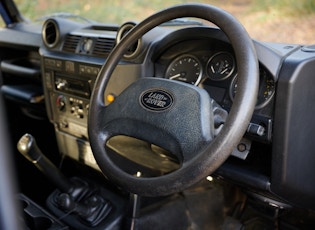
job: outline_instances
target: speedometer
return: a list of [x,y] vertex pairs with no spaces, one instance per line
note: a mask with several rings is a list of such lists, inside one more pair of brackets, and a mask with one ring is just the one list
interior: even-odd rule
[[189,83],[190,84],[197,85],[200,83],[202,76],[202,69],[200,61],[195,56],[186,54],[180,56],[170,63],[170,64],[166,72],[166,78],[167,78],[180,81]]
[[[271,99],[274,94],[275,90],[275,83],[273,77],[265,70],[261,68],[260,69],[260,76],[259,89],[256,106],[256,109],[259,109],[265,106]],[[233,100],[236,93],[238,89],[237,78],[237,76],[235,76],[230,86],[230,96],[232,100]]]

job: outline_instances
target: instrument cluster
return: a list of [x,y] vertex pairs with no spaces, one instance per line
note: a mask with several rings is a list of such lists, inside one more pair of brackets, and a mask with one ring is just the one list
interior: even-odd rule
[[[238,85],[237,82],[238,78],[236,61],[233,52],[230,50],[218,50],[213,52],[199,51],[183,53],[176,55],[166,55],[165,57],[169,57],[167,62],[167,58],[159,62],[164,64],[159,67],[163,69],[160,73],[161,77],[167,78],[184,82],[195,85],[199,87],[204,88],[209,92],[210,96],[216,100],[220,104],[231,104],[238,89]],[[256,109],[260,109],[266,106],[273,97],[275,90],[275,82],[273,77],[270,73],[264,66],[260,65],[260,80],[259,91],[257,99]]]

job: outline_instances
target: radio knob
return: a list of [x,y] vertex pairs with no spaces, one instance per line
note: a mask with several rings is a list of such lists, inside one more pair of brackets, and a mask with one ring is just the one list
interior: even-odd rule
[[65,109],[66,105],[66,99],[63,95],[59,95],[56,100],[56,105],[59,110],[59,111],[63,111]]
[[56,86],[57,90],[61,90],[65,89],[67,85],[67,81],[62,79],[58,79],[55,84],[56,84]]

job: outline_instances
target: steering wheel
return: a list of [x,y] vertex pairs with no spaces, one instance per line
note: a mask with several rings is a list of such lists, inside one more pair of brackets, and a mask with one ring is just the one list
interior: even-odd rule
[[[244,135],[253,113],[255,107],[259,84],[258,61],[252,40],[241,24],[231,15],[223,10],[213,6],[204,4],[184,4],[174,6],[161,11],[147,18],[132,29],[111,52],[96,81],[91,98],[88,123],[88,133],[93,154],[103,174],[113,182],[126,191],[148,197],[169,195],[186,189],[210,175],[225,161]],[[204,19],[215,24],[226,34],[232,45],[235,53],[238,69],[238,89],[232,107],[221,131],[214,138],[214,120],[212,104],[209,94],[203,89],[189,84],[177,81],[152,77],[141,78],[130,85],[110,105],[105,105],[104,100],[105,89],[112,74],[120,59],[133,43],[150,30],[164,22],[181,17],[192,17]],[[105,147],[107,141],[112,137],[118,135],[123,135],[138,138],[160,146],[175,154],[180,160],[180,168],[162,176],[150,177],[137,177],[126,172],[114,163]]]

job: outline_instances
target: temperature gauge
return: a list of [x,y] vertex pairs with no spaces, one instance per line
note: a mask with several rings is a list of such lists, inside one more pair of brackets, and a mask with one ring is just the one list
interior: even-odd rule
[[233,56],[229,53],[225,52],[221,52],[216,54],[210,58],[207,64],[207,74],[209,78],[216,81],[223,80],[231,76],[235,68],[235,62]]

